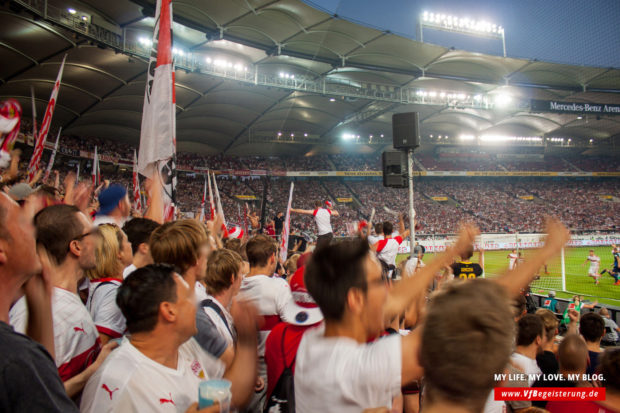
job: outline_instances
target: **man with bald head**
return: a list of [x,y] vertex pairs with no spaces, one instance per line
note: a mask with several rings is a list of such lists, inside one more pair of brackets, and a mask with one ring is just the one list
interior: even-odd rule
[[[564,380],[542,380],[536,381],[532,387],[542,387],[546,388],[553,387],[589,387],[588,382],[568,380],[571,375],[577,375],[581,376],[586,373],[588,361],[588,349],[584,340],[577,334],[568,334],[563,340],[559,346],[558,351],[558,355],[560,370]],[[533,401],[532,405],[546,409],[548,403],[545,401]]]

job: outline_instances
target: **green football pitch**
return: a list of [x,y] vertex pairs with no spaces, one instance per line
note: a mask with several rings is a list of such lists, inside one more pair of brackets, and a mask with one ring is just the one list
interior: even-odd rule
[[[565,255],[566,291],[562,291],[561,260],[560,255],[547,263],[547,275],[544,268],[539,269],[540,278],[532,283],[531,288],[533,293],[546,295],[550,290],[556,291],[557,297],[568,298],[576,294],[582,295],[586,301],[597,301],[604,304],[620,306],[620,286],[614,285],[615,280],[607,273],[600,277],[600,283],[596,285],[593,278],[588,276],[589,263],[584,264],[590,249],[594,250],[596,255],[601,258],[601,269],[612,267],[612,260],[611,247],[606,246],[602,247],[587,247],[565,248]],[[503,273],[508,268],[508,260],[507,256],[510,251],[502,250],[500,251],[485,251],[485,257],[484,268],[486,277],[493,278]],[[524,260],[536,252],[535,250],[521,250]],[[432,254],[426,254],[424,258],[426,262],[432,259]],[[400,254],[397,261],[405,259],[408,255]],[[476,252],[473,258],[473,262],[478,262],[478,253]]]

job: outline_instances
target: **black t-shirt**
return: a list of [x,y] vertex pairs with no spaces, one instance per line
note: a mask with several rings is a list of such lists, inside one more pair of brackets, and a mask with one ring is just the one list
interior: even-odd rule
[[26,336],[15,332],[12,327],[0,321],[0,412],[72,412],[79,413],[78,408],[67,395],[53,359],[43,346]]
[[536,361],[543,374],[547,375],[559,373],[559,366],[558,362],[554,353],[549,351],[544,351],[544,352],[536,356]]
[[285,217],[283,216],[280,218],[276,217],[274,217],[275,229],[276,234],[280,234],[282,232],[284,220],[285,220]]
[[467,261],[462,261],[457,263],[453,263],[451,266],[455,278],[465,279],[469,279],[476,278],[482,275],[483,271],[481,265]]

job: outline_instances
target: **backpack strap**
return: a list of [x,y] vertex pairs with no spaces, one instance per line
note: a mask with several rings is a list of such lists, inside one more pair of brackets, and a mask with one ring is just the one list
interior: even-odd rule
[[235,334],[233,334],[232,330],[227,320],[220,307],[209,298],[207,298],[200,303],[201,307],[207,307],[213,309],[219,316],[225,325],[227,329],[233,338],[235,337]]
[[89,305],[89,309],[88,307],[89,313],[92,306],[92,305],[94,298],[96,292],[99,288],[100,287],[104,285],[114,284],[113,282],[109,281],[103,281],[98,284],[93,291]]

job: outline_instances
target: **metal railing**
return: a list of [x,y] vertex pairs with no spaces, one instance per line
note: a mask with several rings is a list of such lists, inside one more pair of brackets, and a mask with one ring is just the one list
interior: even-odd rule
[[[276,73],[261,70],[258,66],[247,68],[239,68],[229,63],[224,65],[215,61],[208,63],[203,55],[186,53],[175,55],[175,66],[180,69],[249,84],[273,87],[289,90],[333,96],[366,99],[403,104],[431,105],[459,109],[473,108],[478,109],[492,109],[495,103],[481,95],[467,95],[460,91],[444,91],[440,93],[425,93],[416,88],[369,82],[356,82],[343,79],[333,79],[328,76],[310,77],[300,75],[293,78],[280,76]],[[90,18],[85,20],[77,15],[72,15],[66,10],[47,4],[47,0],[12,0],[47,21],[63,27],[127,55],[148,59],[150,54],[150,47],[139,42],[137,38],[128,36],[126,31],[119,27],[116,32],[91,22]],[[524,107],[525,103],[520,101],[516,106]]]

